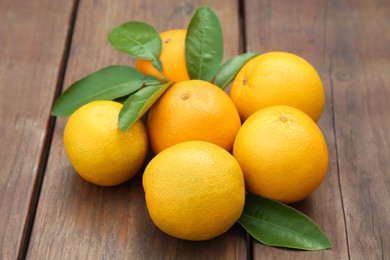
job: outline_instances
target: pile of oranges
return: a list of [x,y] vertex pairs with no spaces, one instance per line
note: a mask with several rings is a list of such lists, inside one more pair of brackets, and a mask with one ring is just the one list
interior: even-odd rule
[[327,173],[328,155],[325,139],[316,123],[322,114],[325,102],[324,90],[319,76],[314,68],[304,59],[294,54],[283,52],[271,52],[258,55],[247,62],[235,76],[229,95],[211,82],[189,79],[185,57],[185,42],[186,30],[171,30],[160,34],[163,44],[160,57],[165,78],[154,67],[151,61],[137,60],[135,67],[144,74],[175,82],[150,109],[146,125],[140,120],[124,133],[118,130],[118,114],[123,104],[113,101],[94,101],[83,106],[71,115],[64,130],[64,145],[71,163],[80,176],[91,183],[103,186],[118,185],[132,178],[143,167],[149,146],[156,155],[147,165],[143,174],[143,184],[147,207],[151,218],[157,227],[174,237],[191,240],[203,240],[212,238],[226,232],[239,218],[244,207],[246,190],[285,203],[293,203],[305,198],[318,188]]

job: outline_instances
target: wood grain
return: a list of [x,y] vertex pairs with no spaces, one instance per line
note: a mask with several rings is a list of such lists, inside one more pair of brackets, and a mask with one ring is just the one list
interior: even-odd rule
[[0,163],[1,167],[0,180],[0,259],[14,259],[23,255],[23,251],[28,238],[36,200],[43,171],[44,161],[46,157],[50,132],[49,126],[50,110],[61,72],[66,40],[74,1],[59,1],[41,0],[33,1],[11,0],[1,0],[0,5],[0,139]]
[[248,51],[254,51],[262,53],[270,51],[285,51],[294,53],[303,57],[315,67],[322,79],[326,95],[326,103],[324,112],[318,123],[325,137],[329,153],[329,164],[326,178],[318,190],[308,198],[298,203],[294,206],[316,221],[325,232],[333,244],[333,248],[329,250],[309,252],[266,247],[257,242],[253,242],[253,255],[255,259],[348,259],[348,250],[342,201],[340,189],[337,152],[334,131],[333,98],[332,79],[329,73],[331,64],[328,35],[333,26],[338,26],[338,23],[331,24],[331,14],[336,11],[329,1],[282,1],[253,1],[245,1],[245,20]]
[[334,93],[334,101],[336,140],[339,160],[339,170],[341,190],[344,206],[350,255],[351,259],[390,259],[390,162],[389,158],[390,150],[390,53],[389,49],[390,37],[389,25],[390,9],[390,1],[362,1],[333,1],[331,8],[335,12],[329,13],[328,40],[328,51],[330,59],[330,68],[329,73],[332,80],[332,86]]
[[330,149],[330,161],[327,179],[320,189],[307,200],[297,206],[316,220],[324,229],[334,244],[332,250],[310,253],[306,253],[267,248],[255,243],[254,248],[254,256],[279,258],[296,256],[302,259],[323,258],[350,259],[387,259],[390,255],[389,233],[390,229],[390,181],[388,156],[390,147],[389,139],[390,133],[389,113],[390,79],[390,54],[388,48],[390,40],[390,34],[387,29],[390,15],[390,3],[386,1],[301,1],[299,5],[289,1],[272,2],[266,1],[249,1],[246,8],[247,40],[248,49],[260,51],[283,50],[296,53],[308,59],[318,70],[324,82],[327,99],[327,105],[323,116],[319,123],[324,133]]
[[[141,174],[125,184],[111,188],[101,188],[83,181],[72,168],[65,154],[61,138],[66,119],[58,119],[56,125],[48,164],[27,257],[29,259],[195,259],[247,259],[246,234],[238,225],[225,234],[213,240],[202,242],[192,242],[175,239],[164,234],[153,225],[146,210],[141,182]],[[98,69],[113,64],[131,64],[134,60],[110,48],[107,39],[107,35],[111,28],[130,20],[141,20],[156,26],[159,31],[181,27],[185,29],[195,8],[199,5],[199,1],[127,1],[123,0],[103,1],[81,0],[79,5],[64,86]],[[225,35],[225,59],[239,53],[239,28],[237,2],[233,1],[225,1],[223,6],[209,0],[209,5],[215,10],[221,21]]]

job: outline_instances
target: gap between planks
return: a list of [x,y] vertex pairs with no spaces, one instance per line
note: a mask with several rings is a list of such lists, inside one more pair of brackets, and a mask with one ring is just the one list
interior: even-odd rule
[[[24,228],[22,237],[21,246],[18,253],[18,259],[25,259],[27,252],[34,223],[37,208],[39,201],[42,186],[45,172],[50,151],[51,144],[53,136],[56,119],[55,117],[49,115],[49,118],[47,126],[47,134],[43,142],[42,156],[41,157],[38,166],[37,177],[34,182],[32,195]],[[65,43],[59,67],[61,68],[55,88],[55,94],[51,106],[52,108],[55,101],[60,95],[62,91],[67,65],[68,59],[70,52],[73,33],[77,16],[78,6],[80,0],[73,0],[73,5],[69,21],[69,25]]]

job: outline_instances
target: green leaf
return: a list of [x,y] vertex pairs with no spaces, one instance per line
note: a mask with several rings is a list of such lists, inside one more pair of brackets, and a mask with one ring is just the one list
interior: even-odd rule
[[203,6],[198,8],[191,20],[188,26],[185,43],[186,47],[186,63],[189,75],[191,79],[198,79],[208,81],[212,80],[215,76],[221,64],[223,56],[223,35],[221,26],[217,16],[208,6]]
[[124,104],[129,97],[131,95],[128,95],[124,96],[114,99],[115,102],[118,102]]
[[251,235],[257,240],[266,245],[284,247],[307,250],[320,250],[332,247],[331,243],[327,237],[317,224],[307,216],[291,207],[276,201],[272,200],[253,194],[247,193],[246,198],[245,206],[242,214],[238,221],[247,231]]
[[129,97],[122,108],[119,114],[119,129],[123,132],[127,131],[132,125],[146,113],[149,109],[159,98],[174,82],[167,82],[169,83],[157,85],[145,87],[140,90]]
[[[144,86],[161,85],[162,83],[161,81],[153,76],[149,75],[146,75],[144,79]],[[133,93],[131,93],[131,94],[117,98],[114,101],[124,104],[127,100]]]
[[162,75],[163,73],[162,64],[160,60],[161,59],[156,58],[152,60],[152,64]]
[[136,58],[149,60],[153,60],[157,58],[160,54],[162,46],[162,42],[159,34],[154,27],[142,22],[135,21],[131,21],[120,26],[113,28],[109,35],[109,41],[114,48],[131,56]]
[[163,69],[161,61],[159,58],[156,58],[152,60],[152,64],[161,74],[162,77],[166,82],[167,80],[163,72]]
[[52,111],[52,115],[57,116],[69,116],[76,110],[83,105],[95,100],[112,100],[132,93],[140,89],[143,84],[144,76],[134,68],[126,66],[109,66],[89,75],[74,83],[56,100]]
[[155,77],[151,75],[147,75],[146,77],[145,75],[144,84],[147,86],[161,84],[162,82],[158,79]]
[[244,65],[251,59],[260,54],[257,53],[245,53],[236,56],[230,59],[222,65],[220,69],[217,74],[213,83],[223,89],[225,89],[230,83],[242,67]]

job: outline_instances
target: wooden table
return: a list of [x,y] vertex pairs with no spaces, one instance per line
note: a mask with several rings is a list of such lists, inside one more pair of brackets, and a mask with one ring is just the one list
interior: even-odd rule
[[[390,22],[390,0],[361,0],[349,1],[329,0],[283,1],[249,0],[200,1],[148,0],[137,1],[115,0],[0,0],[0,259],[26,258],[31,259],[289,259],[390,259]],[[96,70],[112,64],[133,64],[134,60],[112,49],[107,40],[107,35],[111,28],[130,20],[141,20],[152,24],[160,31],[176,28],[185,28],[194,10],[204,2],[216,11],[223,27],[225,44],[225,60],[239,53],[247,51],[265,52],[273,50],[289,51],[304,57],[316,67],[323,81],[327,99],[324,113],[319,123],[327,141],[330,158],[326,180],[312,196],[294,206],[314,219],[328,235],[334,246],[329,250],[308,252],[267,247],[251,240],[238,224],[225,234],[213,240],[202,242],[190,242],[171,238],[157,229],[150,220],[145,205],[140,174],[131,181],[114,188],[103,188],[92,185],[79,178],[69,163],[62,144],[62,135],[66,119],[56,119],[50,116],[53,100],[72,82]]]

